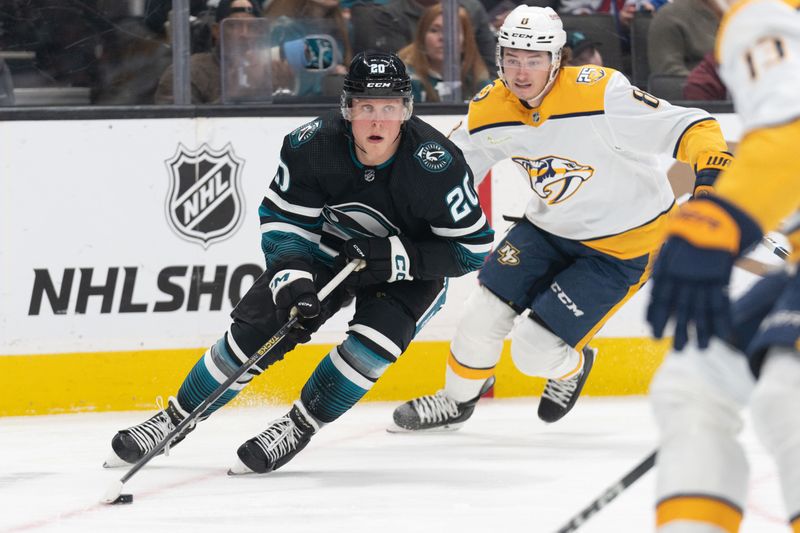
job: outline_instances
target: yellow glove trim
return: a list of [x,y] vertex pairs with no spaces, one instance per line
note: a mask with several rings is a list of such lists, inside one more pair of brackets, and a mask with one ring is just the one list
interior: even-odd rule
[[683,205],[671,219],[668,228],[668,236],[678,236],[698,248],[715,249],[726,251],[736,255],[739,251],[741,236],[740,228],[734,219],[718,204],[702,199],[690,201]]

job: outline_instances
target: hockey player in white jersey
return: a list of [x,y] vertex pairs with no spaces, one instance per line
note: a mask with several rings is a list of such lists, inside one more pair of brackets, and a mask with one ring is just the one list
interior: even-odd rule
[[674,318],[674,352],[669,354],[652,382],[650,396],[660,431],[656,518],[658,533],[736,533],[739,529],[748,494],[748,461],[737,436],[743,425],[741,411],[749,403],[756,432],[777,464],[790,530],[800,533],[800,282],[796,261],[800,244],[800,220],[796,215],[783,224],[795,251],[788,270],[766,276],[730,307],[727,292],[733,262],[800,206],[800,97],[800,0],[746,0],[733,5],[723,19],[717,37],[716,53],[722,78],[732,95],[745,129],[735,162],[721,175],[712,194],[686,203],[669,225],[668,236],[653,275],[653,293],[647,316],[657,338],[664,334],[668,320]]
[[[695,192],[709,188],[721,168],[732,160],[717,122],[705,111],[674,106],[631,85],[621,73],[601,66],[567,67],[564,55],[565,33],[560,19],[552,9],[521,5],[510,12],[498,34],[497,63],[501,77],[473,98],[467,116],[451,135],[479,181],[495,163],[510,158],[533,190],[523,220],[516,224],[490,256],[479,274],[480,284],[468,300],[451,346],[444,391],[410,401],[395,409],[394,422],[402,430],[454,429],[470,416],[481,393],[491,386],[505,337],[511,332],[511,357],[523,374],[548,378],[538,409],[540,419],[555,423],[572,408],[593,366],[596,352],[586,345],[603,325],[648,279],[654,254],[661,242],[667,217],[676,202],[665,173],[660,170],[657,157],[665,154],[692,165],[696,174]],[[515,323],[516,316],[527,312],[528,316]]]

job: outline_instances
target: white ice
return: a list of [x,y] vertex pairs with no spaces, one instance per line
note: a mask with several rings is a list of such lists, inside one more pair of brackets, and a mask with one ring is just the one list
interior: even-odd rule
[[[389,434],[385,430],[395,404],[362,403],[317,435],[307,448],[282,469],[269,475],[232,478],[225,474],[239,444],[263,429],[268,421],[286,412],[286,407],[223,409],[202,425],[166,457],[157,457],[126,484],[124,492],[134,493],[134,504],[111,506],[98,503],[109,486],[127,471],[101,469],[115,431],[141,421],[149,414],[136,412],[0,418],[0,531],[123,532],[336,532],[553,532],[649,453],[654,448],[655,432],[646,401],[641,398],[609,399],[583,398],[566,419],[547,427],[535,415],[537,398],[483,400],[470,421],[458,432],[433,434]],[[743,436],[752,461],[750,496],[742,531],[756,533],[786,532],[775,467],[748,429]],[[581,527],[581,533],[639,533],[653,531],[653,471]]]

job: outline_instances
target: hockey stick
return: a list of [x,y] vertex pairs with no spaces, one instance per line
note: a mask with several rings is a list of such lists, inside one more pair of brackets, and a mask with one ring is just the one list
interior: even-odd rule
[[[159,453],[176,437],[199,417],[205,410],[225,393],[230,386],[253,366],[287,335],[291,329],[299,320],[297,315],[293,314],[289,320],[264,344],[232,375],[226,381],[220,385],[153,449],[141,458],[120,480],[113,483],[108,489],[101,502],[108,504],[129,503],[133,502],[133,494],[121,494],[124,484],[129,480],[154,457]],[[358,259],[350,262],[325,285],[318,293],[318,300],[323,300],[351,273],[362,266],[363,260]]]
[[[597,513],[617,497],[626,489],[632,485],[653,468],[656,459],[657,449],[651,453],[615,484],[610,487],[577,514],[564,526],[558,529],[556,533],[570,533],[576,531],[592,516]],[[764,236],[761,243],[782,260],[788,259],[790,253],[777,242],[768,236]],[[766,272],[762,273],[747,269],[752,272],[763,276]]]
[[768,248],[777,256],[783,260],[789,259],[790,253],[787,249],[782,247],[779,243],[769,236],[765,235],[762,239],[761,243]]
[[601,510],[618,496],[626,489],[632,485],[654,467],[656,458],[657,451],[654,451],[617,482],[604,491],[603,493],[577,514],[564,526],[558,529],[556,533],[570,533],[576,531],[592,516]]

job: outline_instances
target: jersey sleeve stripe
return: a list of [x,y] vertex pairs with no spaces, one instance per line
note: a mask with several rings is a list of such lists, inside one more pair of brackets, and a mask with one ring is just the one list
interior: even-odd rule
[[435,227],[431,225],[431,231],[436,235],[442,237],[456,237],[468,235],[482,229],[487,223],[486,216],[482,213],[480,218],[475,223],[468,227],[452,228]]
[[264,198],[269,199],[272,203],[283,211],[307,217],[319,217],[322,211],[322,208],[315,208],[302,206],[291,203],[279,196],[279,194],[271,188],[268,188]]
[[605,114],[605,110],[600,110],[588,111],[571,113],[552,115],[548,118],[551,120],[580,117],[586,116],[601,115]]
[[258,210],[260,221],[262,224],[272,222],[284,222],[300,226],[309,231],[318,231],[322,225],[322,217],[302,217],[294,218],[286,216],[284,212],[280,212],[277,208],[273,209],[273,204],[265,198]]
[[508,122],[500,122],[487,124],[470,130],[470,134],[472,134],[485,130],[493,128],[511,126],[515,126],[526,125],[520,121],[510,121]]
[[280,222],[269,222],[267,223],[261,224],[261,230],[262,234],[273,232],[278,232],[294,234],[304,239],[317,245],[319,244],[321,237],[319,234],[308,231],[291,224]]
[[467,250],[473,254],[480,254],[487,255],[491,251],[493,246],[493,242],[486,243],[480,244],[468,244],[458,240],[457,244]]

